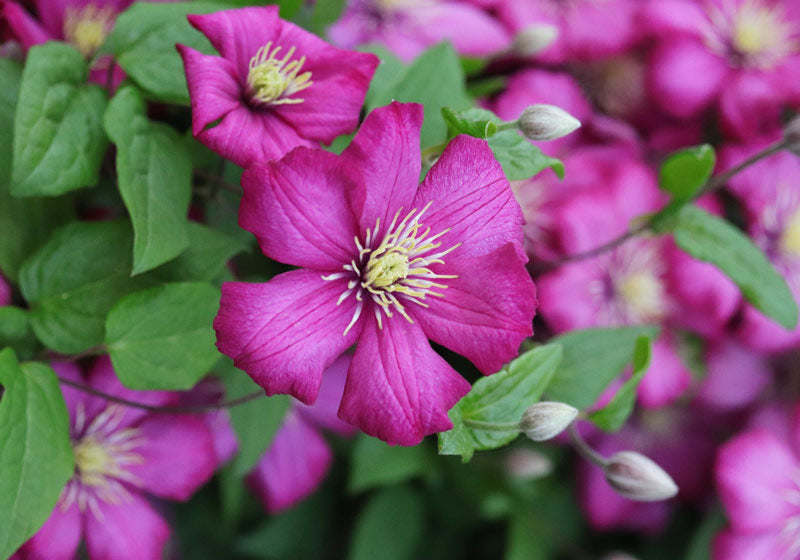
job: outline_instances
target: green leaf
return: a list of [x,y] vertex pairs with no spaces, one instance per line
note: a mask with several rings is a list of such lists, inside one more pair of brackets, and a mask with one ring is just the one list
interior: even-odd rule
[[430,468],[431,464],[426,449],[423,445],[409,447],[391,446],[378,439],[361,434],[357,439],[351,458],[351,465],[348,488],[352,492],[357,492],[376,487],[398,483],[423,474]]
[[0,348],[6,347],[10,347],[14,348],[18,355],[24,357],[32,357],[37,347],[37,343],[32,331],[28,314],[26,311],[18,307],[8,305],[6,306],[0,306]]
[[222,273],[227,262],[235,255],[248,249],[248,245],[240,239],[235,238],[217,230],[189,220],[187,230],[190,242],[189,247],[175,259],[152,271],[153,277],[166,281],[211,281]]
[[0,558],[7,558],[45,523],[56,504],[62,489],[74,472],[73,455],[69,438],[69,418],[55,374],[49,367],[40,363],[27,363],[20,366],[12,349],[0,350],[0,384],[4,389],[0,405],[0,515]]
[[374,495],[358,515],[353,532],[350,551],[347,556],[348,560],[408,560],[415,558],[424,527],[424,512],[421,498],[417,492],[410,488],[395,487],[382,490]]
[[123,385],[132,389],[182,390],[191,388],[208,372],[220,356],[215,346],[215,336],[212,325],[219,303],[219,290],[205,283],[175,283],[166,284],[128,295],[119,300],[109,313],[106,322],[106,344],[116,373]]
[[107,143],[101,124],[102,114],[106,104],[105,92],[98,86],[87,84],[88,68],[84,59],[75,49],[65,43],[52,42],[30,48],[22,77],[14,126],[14,141],[11,194],[15,196],[57,195],[83,187],[97,184],[99,169]]
[[515,130],[507,130],[495,134],[487,140],[493,152],[495,157],[501,165],[509,181],[521,180],[530,178],[547,168],[551,168],[560,179],[564,177],[564,167],[561,161],[546,155],[536,146],[522,136]]
[[318,35],[322,36],[327,28],[339,19],[342,14],[347,3],[347,0],[324,0],[314,4],[311,20],[311,29]]
[[589,414],[589,420],[605,431],[617,431],[622,427],[632,412],[635,402],[637,388],[647,371],[651,358],[651,339],[645,336],[640,336],[636,341],[632,359],[633,365],[633,372],[630,378],[626,380],[608,404],[602,408]]
[[746,235],[724,220],[714,216],[694,206],[686,206],[676,216],[672,229],[675,241],[679,247],[695,258],[715,265],[737,285],[746,299],[757,309],[787,329],[792,329],[797,325],[798,315],[798,307],[785,280],[775,269],[764,254]]
[[32,326],[39,340],[49,348],[66,354],[77,353],[101,344],[104,339],[106,314],[120,297],[144,285],[144,280],[131,278],[131,258],[132,236],[128,222],[73,222],[56,231],[46,244],[24,263],[20,272],[20,285],[23,295],[31,306]]
[[497,132],[497,119],[493,113],[484,109],[474,108],[456,112],[449,107],[443,107],[441,111],[444,119],[447,123],[456,133],[463,134],[467,134],[474,137],[484,139],[491,137]]
[[527,407],[538,401],[550,382],[561,359],[562,349],[558,344],[547,344],[532,349],[515,359],[505,368],[499,372],[476,381],[470,392],[451,409],[449,416],[455,428],[439,434],[439,453],[446,455],[461,455],[463,462],[469,461],[475,451],[493,449],[506,445],[519,435],[518,428],[501,431],[480,429],[469,425],[470,422],[504,425],[518,423]]
[[[12,134],[0,134],[0,240],[0,271],[13,282],[17,281],[18,270],[22,261],[42,244],[52,229],[62,224],[71,217],[71,205],[51,198],[28,197],[22,198],[11,197],[10,191],[12,160]],[[19,87],[22,76],[22,66],[10,59],[0,57],[0,82],[3,86],[0,90],[0,130],[11,131],[13,127]]]
[[547,390],[548,399],[564,402],[580,409],[585,409],[592,405],[611,381],[619,375],[630,361],[640,337],[656,338],[660,328],[653,326],[633,326],[616,328],[597,328],[573,331],[554,338],[551,342],[562,345],[563,351],[563,358]]
[[[239,477],[250,472],[268,448],[282,423],[292,400],[286,395],[276,395],[276,396],[259,398],[229,409],[232,425],[237,437],[238,451],[233,467],[234,471]],[[246,373],[234,367],[231,362],[226,361],[224,366],[217,367],[226,389],[226,399],[239,398],[257,391],[264,391]]]
[[406,66],[399,58],[386,48],[379,44],[373,44],[356,48],[360,51],[373,53],[381,60],[374,74],[365,98],[365,105],[368,110],[387,103],[387,97],[391,101],[391,95],[388,90],[397,82],[399,76],[406,71]]
[[464,86],[464,76],[458,56],[450,43],[445,42],[434,46],[420,54],[410,65],[399,71],[390,63],[388,69],[393,72],[391,77],[379,69],[378,78],[385,80],[380,88],[370,94],[367,99],[367,110],[370,111],[376,107],[388,104],[393,100],[404,102],[414,102],[423,104],[425,117],[421,134],[421,144],[423,148],[440,144],[446,140],[447,126],[441,117],[441,109],[445,106],[452,107],[456,110],[467,108],[471,103]]
[[191,47],[206,54],[216,53],[203,34],[191,27],[186,18],[187,14],[204,14],[224,9],[228,6],[203,2],[136,2],[116,19],[113,30],[107,40],[105,47],[133,81],[156,99],[161,101],[188,104],[189,100],[183,64],[174,44],[178,43]]
[[187,229],[187,216],[191,195],[192,161],[182,139],[174,129],[161,123],[150,122],[145,115],[145,103],[136,89],[129,86],[120,89],[110,103],[104,117],[105,130],[117,147],[116,165],[120,193],[131,218],[134,231],[133,274],[144,272],[175,258],[189,245]]
[[660,170],[659,185],[661,189],[672,194],[673,202],[681,204],[689,201],[697,195],[709,179],[714,168],[716,159],[713,147],[707,144],[685,149],[673,154],[665,161]]

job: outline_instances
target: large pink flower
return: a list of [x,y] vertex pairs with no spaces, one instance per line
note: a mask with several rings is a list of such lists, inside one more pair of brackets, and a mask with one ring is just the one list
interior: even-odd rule
[[390,443],[414,445],[428,434],[451,428],[447,412],[469,389],[469,384],[430,347],[428,338],[469,358],[483,373],[492,374],[517,353],[520,342],[530,334],[536,299],[522,247],[522,215],[501,169],[484,141],[461,135],[453,140],[419,186],[420,160],[419,137],[423,114],[421,105],[395,103],[372,112],[341,157],[324,151],[298,148],[278,162],[253,165],[243,176],[244,195],[240,210],[240,225],[254,234],[267,257],[302,268],[282,274],[264,284],[224,283],[220,310],[214,324],[219,347],[270,394],[289,393],[305,403],[315,402],[323,372],[347,348],[357,343],[339,410],[340,418]]
[[[90,560],[157,560],[163,558],[163,549],[169,535],[169,526],[149,503],[146,494],[174,500],[185,500],[212,475],[217,463],[211,431],[200,416],[155,414],[109,402],[65,385],[62,389],[71,421],[70,432],[76,467],[48,521],[15,555],[15,560],[66,560],[74,557],[81,540],[85,539]],[[86,376],[72,363],[55,363],[54,367],[60,376],[84,383],[97,390],[151,405],[176,404],[178,395],[165,392],[135,392],[122,387],[115,377],[109,358],[103,357],[98,359]]]
[[320,142],[331,143],[337,136],[354,131],[358,124],[359,115],[369,83],[379,61],[373,54],[340,50],[296,26],[279,18],[277,6],[243,8],[187,17],[191,24],[206,35],[221,56],[209,56],[182,45],[177,45],[184,61],[192,107],[193,133],[206,146],[241,166],[278,159],[296,146],[315,146]]

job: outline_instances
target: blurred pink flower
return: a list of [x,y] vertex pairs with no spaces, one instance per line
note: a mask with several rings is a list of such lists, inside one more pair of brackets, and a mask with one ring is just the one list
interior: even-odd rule
[[244,195],[240,210],[240,225],[254,234],[267,257],[302,268],[279,275],[264,284],[224,283],[221,304],[215,323],[218,347],[270,394],[287,393],[310,405],[316,399],[323,371],[345,350],[357,342],[339,412],[340,418],[392,444],[415,445],[427,434],[451,429],[447,411],[470,389],[470,385],[428,345],[428,338],[469,358],[483,373],[492,374],[518,353],[519,344],[531,333],[536,297],[522,248],[522,215],[501,169],[485,141],[461,135],[453,140],[419,186],[420,160],[419,137],[423,114],[421,105],[395,103],[371,112],[342,156],[299,147],[279,162],[253,165],[243,176]]
[[11,286],[2,274],[0,272],[0,306],[10,305],[12,301],[12,293]]
[[[173,500],[185,500],[212,475],[217,465],[212,435],[200,416],[154,413],[117,404],[64,385],[62,390],[70,417],[70,434],[75,460],[75,474],[66,485],[52,514],[45,524],[14,556],[14,560],[59,560],[73,558],[81,540],[85,539],[89,560],[119,559],[124,560],[157,560],[163,558],[163,549],[169,535],[169,526],[149,503],[146,494]],[[100,357],[86,375],[74,363],[54,363],[53,367],[60,376],[84,383],[96,390],[145,404],[159,406],[177,404],[177,393],[133,391],[125,388],[117,380],[108,357]]]
[[280,158],[296,146],[315,146],[320,142],[331,143],[337,136],[352,132],[358,125],[360,112],[370,81],[379,61],[373,54],[341,50],[326,43],[311,33],[279,18],[277,5],[226,10],[206,15],[188,15],[189,22],[208,37],[221,56],[209,56],[183,45],[178,45],[185,67],[192,108],[192,128],[194,136],[212,150],[243,167]]
[[460,1],[448,0],[349,0],[345,13],[338,22],[329,28],[328,35],[333,43],[345,48],[374,43],[381,44],[405,61],[411,60],[426,48],[444,40],[450,40],[458,54],[476,57],[489,55],[507,48],[511,42],[511,37],[500,23],[479,8]]
[[729,338],[721,338],[707,347],[703,356],[707,371],[700,385],[694,402],[698,405],[717,412],[736,411],[753,404],[763,392],[773,378],[769,362],[764,356],[741,346]]

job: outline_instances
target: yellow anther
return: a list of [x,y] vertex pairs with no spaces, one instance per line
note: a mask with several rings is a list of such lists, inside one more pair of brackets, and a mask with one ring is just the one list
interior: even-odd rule
[[783,252],[793,257],[800,257],[800,207],[791,215],[780,237],[780,247]]
[[80,9],[70,6],[66,8],[64,22],[64,38],[74,45],[87,58],[91,57],[103,44],[113,25],[115,13],[108,7],[99,8],[91,3]]
[[617,289],[622,298],[636,317],[642,320],[656,319],[662,316],[664,312],[664,289],[660,280],[653,274],[649,272],[637,272],[626,276],[618,283]]
[[247,80],[251,90],[252,99],[264,104],[274,105],[303,103],[304,99],[290,96],[311,86],[311,72],[300,73],[306,59],[305,55],[295,60],[291,60],[296,48],[292,46],[282,58],[278,58],[282,46],[272,47],[272,42],[267,42],[250,60]]

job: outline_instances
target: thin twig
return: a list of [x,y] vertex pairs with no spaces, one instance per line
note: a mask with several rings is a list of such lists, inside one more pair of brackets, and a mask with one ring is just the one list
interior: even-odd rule
[[575,421],[568,426],[568,431],[574,447],[582,457],[603,469],[607,466],[608,462],[605,458],[590,447],[578,432]]
[[197,169],[194,172],[195,175],[203,179],[212,183],[217,187],[235,194],[242,195],[242,189],[232,183],[230,183],[220,176],[212,173]]

